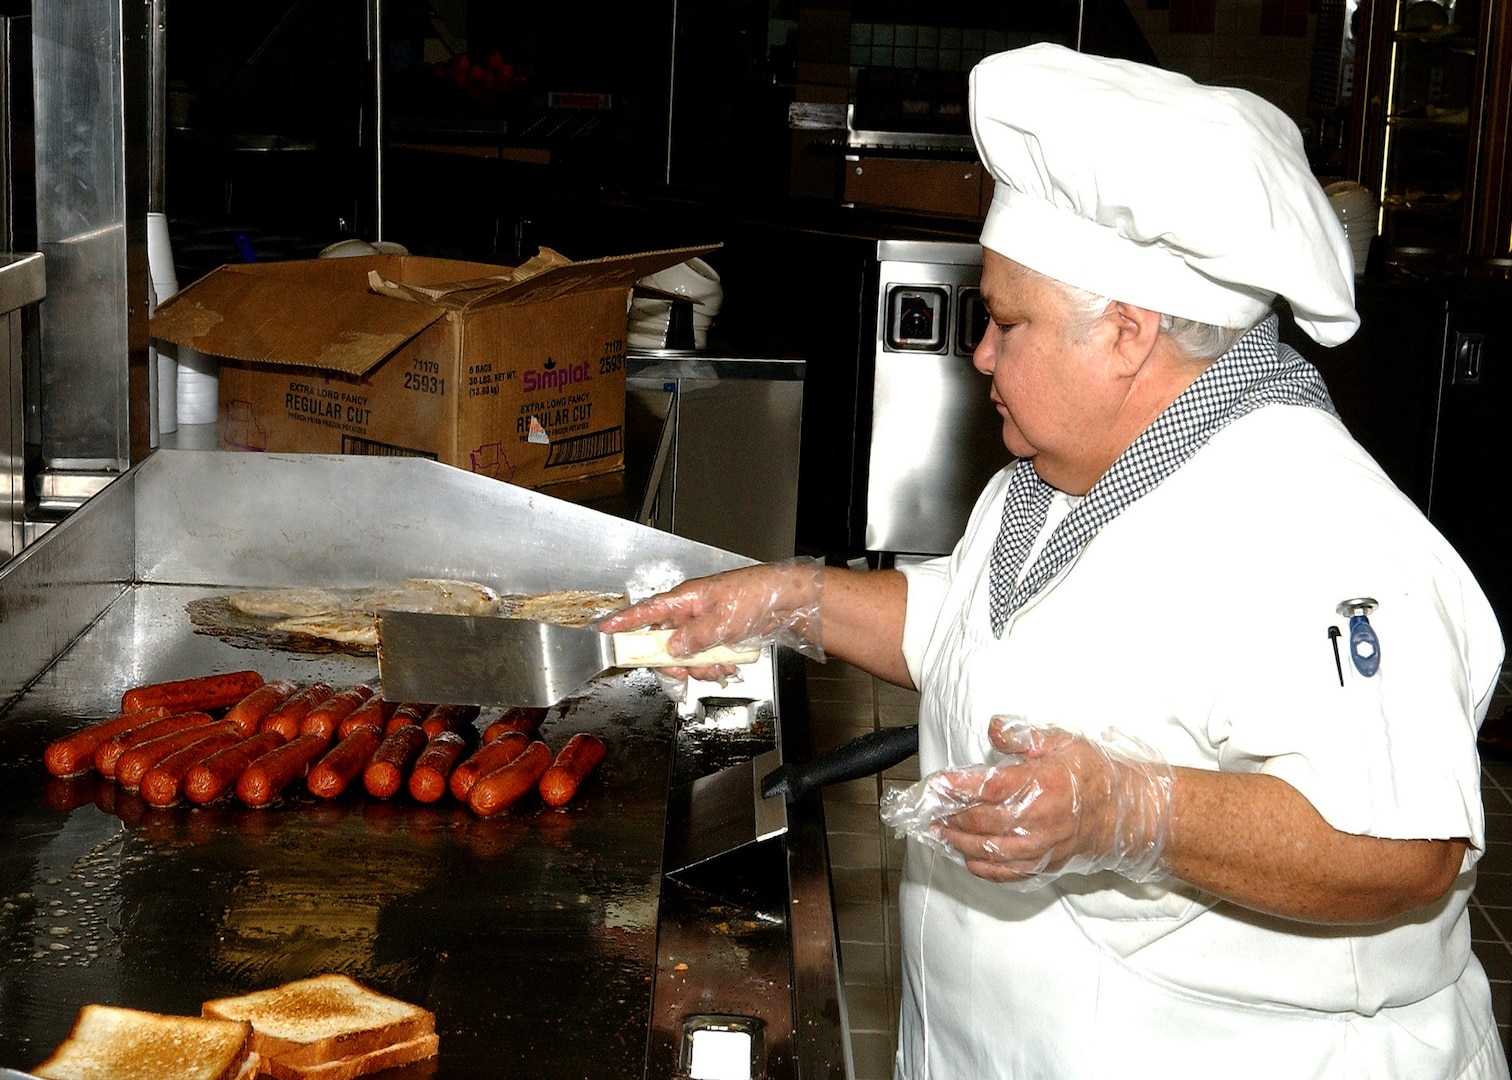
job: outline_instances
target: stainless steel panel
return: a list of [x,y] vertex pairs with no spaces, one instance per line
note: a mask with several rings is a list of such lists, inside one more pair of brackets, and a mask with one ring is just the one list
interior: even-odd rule
[[536,492],[422,459],[158,450],[137,468],[145,480],[138,495],[137,572],[140,581],[239,585],[315,585],[354,587],[410,576],[469,577],[512,592],[545,591],[572,580],[574,588],[650,590],[750,560]]
[[797,491],[805,364],[802,360],[751,359],[685,354],[675,358],[633,353],[627,359],[627,383],[632,390],[647,391],[659,387],[672,395],[669,435],[671,464],[664,474],[654,521],[676,534],[766,562],[794,555],[797,517]]
[[[14,106],[13,99],[16,89],[12,76],[13,52],[12,33],[20,27],[10,17],[0,14],[0,252],[9,252],[16,246],[14,226],[13,193],[14,170],[12,124]],[[21,91],[24,95],[30,88],[22,86]]]
[[0,402],[0,565],[14,556],[24,545],[25,494],[24,413],[24,397],[21,314],[17,311],[2,311],[0,315],[0,389],[4,390]]
[[[132,297],[146,297],[145,258],[135,291],[128,284],[127,93],[124,81],[127,37],[141,30],[123,21],[123,10],[145,22],[141,6],[123,5],[122,0],[72,0],[68,3],[36,4],[32,19],[38,245],[47,256],[50,300],[41,310],[41,447],[49,467],[124,470],[130,458],[129,307]],[[139,103],[146,94],[145,78],[131,98]],[[145,235],[145,205],[140,230]]]
[[[27,321],[26,309],[40,301],[45,294],[44,259],[40,253],[14,255],[0,252],[0,386],[4,391],[0,413],[0,564],[14,556],[25,544],[25,433],[26,341],[24,331]],[[4,137],[5,125],[0,121],[0,137]],[[0,19],[0,33],[9,27]],[[1,178],[8,187],[9,177],[7,172]]]
[[[981,252],[979,245],[885,240],[878,244],[879,267],[872,424],[868,473],[865,545],[868,550],[888,553],[945,554],[963,533],[969,513],[987,480],[1011,460],[1002,442],[1001,419],[989,401],[989,380],[972,367],[971,341],[961,333],[961,313],[980,282]],[[893,288],[938,289],[946,300],[939,335],[914,334],[911,348],[890,344],[906,336],[890,333],[890,295]]]
[[[24,689],[131,585],[135,508],[133,497],[134,475],[128,474],[79,511],[77,528],[49,530],[0,570],[0,710]],[[136,666],[129,663],[123,676],[131,676]]]
[[167,0],[146,0],[146,12],[148,21],[147,48],[147,67],[148,77],[146,90],[148,163],[147,194],[147,209],[149,213],[166,213],[166,136],[168,128],[167,107]]
[[46,294],[45,260],[40,253],[0,253],[0,312],[9,312],[40,301]]
[[[876,259],[882,263],[921,264],[919,272],[929,267],[976,267],[978,279],[982,262],[980,246],[976,244],[946,241],[878,240],[876,250]],[[887,280],[907,281],[912,279],[906,277]],[[929,284],[928,278],[918,283]]]

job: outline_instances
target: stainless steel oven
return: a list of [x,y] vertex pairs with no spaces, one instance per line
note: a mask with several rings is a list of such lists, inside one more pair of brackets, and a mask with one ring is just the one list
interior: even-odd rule
[[866,549],[885,558],[902,554],[943,554],[950,551],[963,532],[972,504],[989,478],[1010,460],[1001,438],[1001,420],[988,398],[989,381],[972,366],[972,355],[988,323],[980,295],[981,247],[973,243],[884,240],[877,243],[874,363],[871,436],[867,472]]

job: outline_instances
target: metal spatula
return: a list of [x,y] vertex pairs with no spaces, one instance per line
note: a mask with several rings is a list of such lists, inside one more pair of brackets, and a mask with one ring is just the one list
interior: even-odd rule
[[760,647],[719,647],[692,656],[674,657],[665,652],[670,629],[605,634],[591,628],[578,628],[520,619],[385,611],[379,613],[379,669],[383,698],[393,701],[544,707],[556,704],[611,668],[690,666],[751,663],[760,657]]

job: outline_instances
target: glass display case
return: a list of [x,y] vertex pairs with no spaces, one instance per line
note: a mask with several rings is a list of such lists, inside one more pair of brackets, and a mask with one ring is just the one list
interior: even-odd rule
[[1380,238],[1388,260],[1444,262],[1461,271],[1471,266],[1498,267],[1512,252],[1512,196],[1508,192],[1509,71],[1512,67],[1510,0],[1370,0],[1360,6],[1359,44],[1366,52],[1357,70],[1365,73],[1365,93],[1356,95],[1354,178],[1380,195]]

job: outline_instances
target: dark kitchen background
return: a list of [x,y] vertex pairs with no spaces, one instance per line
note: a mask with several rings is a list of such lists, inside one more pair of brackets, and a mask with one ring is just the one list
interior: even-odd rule
[[1272,100],[1299,123],[1320,180],[1358,180],[1382,200],[1384,230],[1358,283],[1364,330],[1332,353],[1310,346],[1352,428],[1388,471],[1459,546],[1507,617],[1508,588],[1498,533],[1480,509],[1507,491],[1507,457],[1498,428],[1507,414],[1507,305],[1512,204],[1506,172],[1512,18],[1496,0],[1092,0],[959,1],[925,7],[888,0],[815,7],[788,0],[600,5],[407,0],[171,3],[167,11],[168,125],[165,199],[181,285],[225,261],[305,257],[342,238],[394,240],[415,253],[513,263],[546,244],[575,259],[712,241],[727,300],[709,345],[740,355],[799,356],[807,362],[798,527],[799,550],[844,560],[863,557],[864,444],[869,425],[867,293],[879,238],[972,241],[989,196],[965,126],[966,73],[981,55],[1042,39],[1158,64],[1206,81],[1244,87]]

